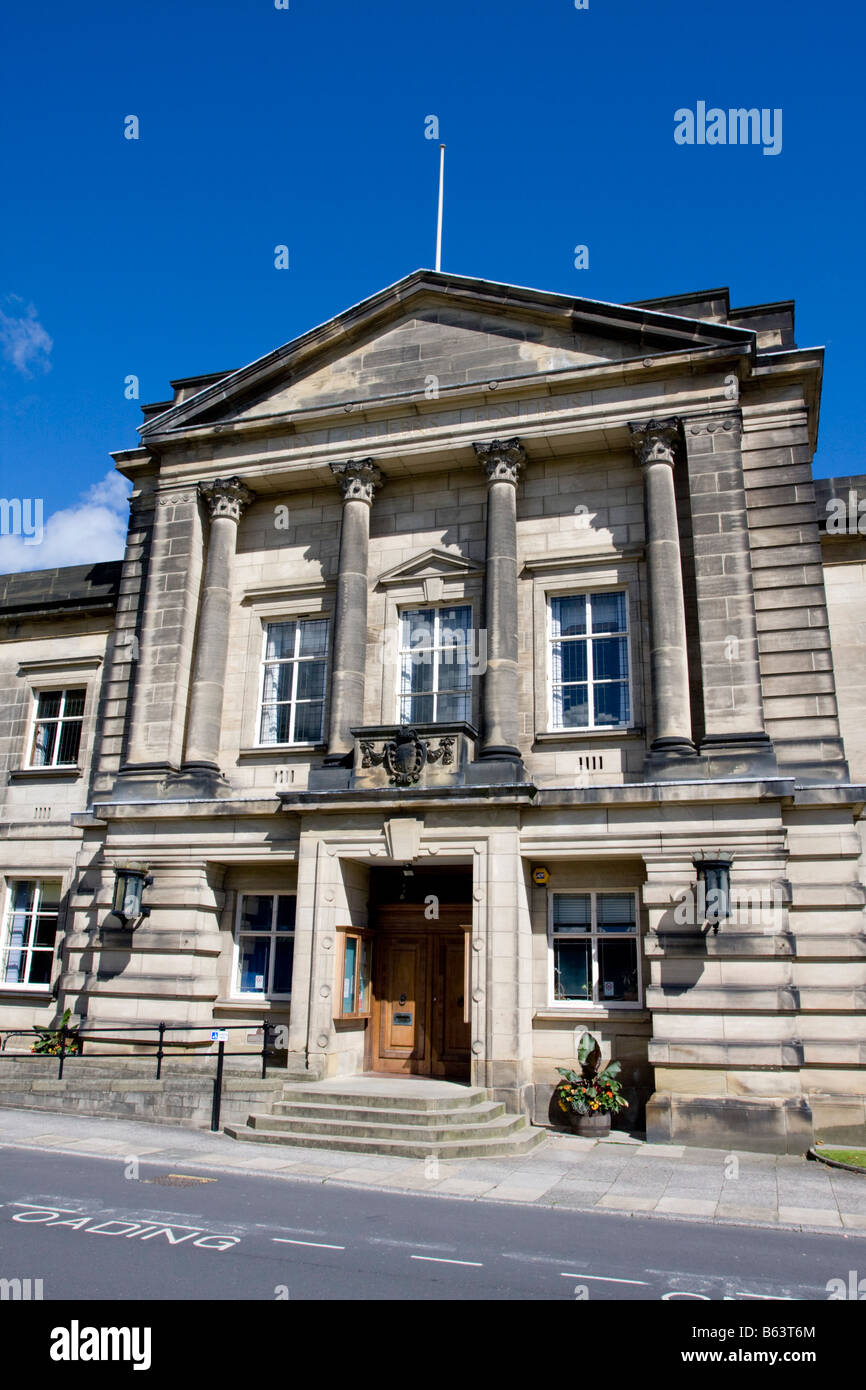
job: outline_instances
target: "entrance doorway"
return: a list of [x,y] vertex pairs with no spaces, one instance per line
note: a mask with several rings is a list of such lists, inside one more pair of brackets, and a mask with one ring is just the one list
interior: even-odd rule
[[468,1003],[468,957],[471,908],[441,904],[438,921],[427,920],[422,904],[383,904],[378,909],[374,958],[371,1057],[372,1070],[388,1073],[468,1080],[470,1073],[470,1029]]

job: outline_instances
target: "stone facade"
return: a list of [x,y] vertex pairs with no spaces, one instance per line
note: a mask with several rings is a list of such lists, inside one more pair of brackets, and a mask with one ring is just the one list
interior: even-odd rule
[[[0,1029],[42,1021],[69,1007],[85,1028],[184,1026],[190,1046],[209,1045],[210,1026],[282,1024],[288,1072],[312,1078],[358,1072],[390,1058],[375,1008],[347,1010],[340,998],[347,937],[372,943],[374,996],[388,913],[419,914],[440,897],[464,932],[467,1076],[544,1124],[558,1067],[574,1062],[577,1037],[589,1028],[622,1063],[632,1122],[658,1140],[801,1151],[815,1137],[866,1137],[866,896],[860,823],[866,766],[858,698],[866,659],[863,538],[829,534],[812,479],[822,353],[795,347],[791,303],[731,310],[725,290],[634,305],[611,305],[420,271],[239,372],[174,383],[175,399],[146,408],[141,447],[114,456],[133,486],[128,548],[121,564],[8,578],[0,595],[2,746],[7,772],[0,853],[3,924],[15,882],[61,879],[59,930],[50,983],[0,985]],[[239,969],[240,903],[294,900],[292,996]],[[28,767],[34,698],[71,682],[87,692],[76,768]],[[469,610],[470,678],[449,696],[439,621]],[[148,916],[125,930],[111,912],[116,869],[146,867]],[[427,614],[437,694],[414,687],[405,615]],[[704,899],[703,862],[730,859],[731,915],[716,922]],[[605,929],[602,915],[636,901],[634,971],[628,925]],[[274,982],[280,934],[273,918],[264,970]],[[302,644],[328,663],[323,694]],[[565,978],[588,941],[583,984]],[[592,910],[590,932],[566,917]]]

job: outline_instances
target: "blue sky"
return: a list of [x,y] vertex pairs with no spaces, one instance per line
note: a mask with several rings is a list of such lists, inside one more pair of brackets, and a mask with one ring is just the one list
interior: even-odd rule
[[[0,495],[42,495],[46,515],[62,510],[52,546],[30,547],[23,565],[0,537],[0,566],[9,569],[74,562],[82,533],[116,552],[125,522],[122,491],[104,483],[112,450],[136,445],[140,401],[124,399],[124,378],[139,377],[142,402],[167,398],[169,378],[239,367],[415,269],[433,263],[438,144],[424,138],[425,115],[436,114],[448,151],[443,269],[616,302],[729,284],[733,305],[796,298],[798,343],[828,348],[816,474],[866,472],[861,443],[863,253],[862,12],[851,4],[737,0],[716,6],[689,0],[593,0],[581,11],[569,0],[438,0],[428,5],[401,0],[294,0],[282,11],[271,0],[133,5],[48,2],[35,7],[15,6],[1,32],[6,59],[0,109],[5,216],[0,221]],[[673,112],[701,101],[711,106],[783,109],[783,151],[766,157],[759,147],[677,146]],[[290,270],[274,269],[274,246],[290,247]],[[589,270],[574,269],[573,247],[589,246]],[[139,140],[124,140],[124,117],[140,120]]]

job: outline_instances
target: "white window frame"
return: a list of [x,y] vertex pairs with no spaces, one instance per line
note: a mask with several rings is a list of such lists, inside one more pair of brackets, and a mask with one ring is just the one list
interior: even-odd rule
[[[632,670],[630,599],[628,587],[621,584],[607,588],[588,585],[580,588],[546,592],[545,597],[546,619],[546,696],[548,730],[565,734],[582,733],[615,733],[627,731],[635,727],[635,703]],[[594,705],[593,692],[596,684],[593,679],[592,642],[594,637],[622,636],[623,634],[594,634],[591,630],[592,603],[588,605],[589,621],[587,634],[572,638],[555,638],[553,633],[552,610],[554,600],[566,600],[572,598],[591,598],[596,595],[605,596],[621,592],[625,601],[625,629],[627,676],[626,680],[629,708],[629,720],[619,723],[595,723],[593,719]],[[585,725],[568,725],[555,723],[553,664],[553,641],[572,643],[582,641],[587,644],[587,706],[591,721]],[[620,682],[598,682],[603,684]]]
[[[73,683],[61,686],[40,685],[32,689],[32,710],[28,733],[27,758],[25,765],[28,770],[45,771],[80,768],[85,719],[87,712],[88,688],[87,684],[77,685]],[[52,758],[49,762],[39,763],[34,761],[36,731],[39,724],[49,722],[56,724],[57,728]],[[63,722],[79,724],[79,739],[75,762],[58,762],[57,757],[61,742]],[[61,701],[59,714],[49,719],[40,719],[38,713],[40,696],[59,694]],[[81,716],[65,716],[67,696],[72,691],[83,694],[83,704]]]
[[[291,932],[277,930],[276,922],[278,898],[283,897],[295,898],[295,910],[297,914],[297,893],[274,888],[238,890],[233,938],[232,979],[231,997],[238,1000],[267,1002],[272,1001],[289,1001],[292,993],[278,994],[272,990],[276,956],[275,944],[277,940],[285,941],[291,939],[293,953],[297,929],[297,923]],[[268,978],[264,990],[242,990],[240,982],[240,940],[242,936],[267,938],[270,942]],[[272,897],[271,926],[268,932],[242,929],[241,918],[243,901],[246,896]]]
[[[44,993],[51,989],[56,967],[58,940],[61,934],[61,917],[64,886],[62,878],[49,873],[30,877],[24,874],[5,879],[4,890],[3,918],[0,928],[0,992]],[[32,883],[36,885],[33,903],[28,915],[27,941],[18,949],[27,953],[30,961],[34,952],[51,955],[51,967],[48,980],[43,982],[21,982],[7,981],[5,977],[7,960],[10,949],[10,938],[13,912],[13,888],[20,883]],[[32,941],[45,883],[57,884],[59,888],[54,939],[51,947],[26,944]]]
[[[408,612],[428,610],[434,612],[434,637],[431,649],[435,657],[446,649],[436,643],[441,628],[439,613],[466,607],[470,614],[468,631],[473,632],[474,606],[469,599],[451,600],[432,602],[419,601],[399,603],[397,610],[397,669],[396,722],[401,723],[434,723],[471,722],[474,706],[471,667],[469,683],[465,692],[467,698],[468,714],[464,721],[438,720],[439,677],[441,662],[435,659],[433,670],[433,685],[431,691],[415,692],[415,698],[433,696],[433,721],[404,719],[402,714],[403,692],[404,657],[418,650],[427,650],[427,648],[402,648],[402,630],[404,617]],[[414,695],[410,691],[407,698],[412,699]]]
[[[328,613],[304,613],[281,617],[268,617],[263,619],[261,667],[258,691],[256,738],[255,747],[264,749],[295,748],[316,748],[322,743],[325,734],[328,700],[328,688],[330,661],[331,621]],[[261,739],[262,721],[265,704],[265,685],[268,666],[291,664],[293,668],[291,694],[288,701],[275,703],[289,703],[291,711],[291,728],[294,732],[298,703],[297,697],[298,669],[300,664],[309,661],[324,661],[325,670],[322,700],[322,722],[318,739],[265,742]],[[324,653],[320,656],[302,657],[296,654],[291,657],[269,660],[267,654],[269,627],[292,623],[296,624],[295,643],[295,654],[299,648],[301,627],[304,622],[324,622],[328,625]],[[300,704],[318,703],[314,701],[301,701]]]
[[[548,891],[548,999],[550,1008],[570,1013],[577,1012],[606,1013],[612,1010],[640,1010],[644,1008],[643,968],[642,963],[640,904],[638,890],[628,887],[607,886],[595,889],[576,887]],[[608,1000],[598,996],[600,982],[598,940],[608,934],[598,932],[597,917],[597,899],[600,895],[633,896],[635,906],[635,933],[610,933],[608,939],[634,940],[636,945],[636,962],[638,998],[630,1001]],[[562,934],[577,940],[590,940],[593,994],[590,1000],[564,1000],[556,998],[555,982],[554,919],[554,897],[559,896],[587,896],[591,898],[590,929],[585,933]]]

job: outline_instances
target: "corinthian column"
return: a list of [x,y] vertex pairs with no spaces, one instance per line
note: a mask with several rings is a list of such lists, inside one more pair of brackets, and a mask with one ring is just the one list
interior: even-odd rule
[[185,769],[217,769],[227,657],[231,596],[231,574],[240,517],[255,495],[236,477],[199,483],[198,490],[210,518],[209,538],[198,625],[184,764]]
[[368,559],[371,508],[375,490],[383,481],[380,471],[370,458],[330,464],[331,469],[342,491],[343,505],[335,612],[335,624],[326,764],[342,762],[354,747],[350,727],[363,720],[367,629]]
[[487,663],[483,686],[483,709],[481,758],[522,762],[518,746],[518,634],[516,488],[520,465],[525,462],[525,451],[517,438],[473,444],[476,454],[486,473],[488,482],[485,595],[487,638]]
[[677,418],[629,424],[632,442],[643,469],[647,536],[647,563],[649,583],[650,649],[653,721],[652,752],[693,753],[685,610],[680,546],[673,473],[675,447],[681,431]]

